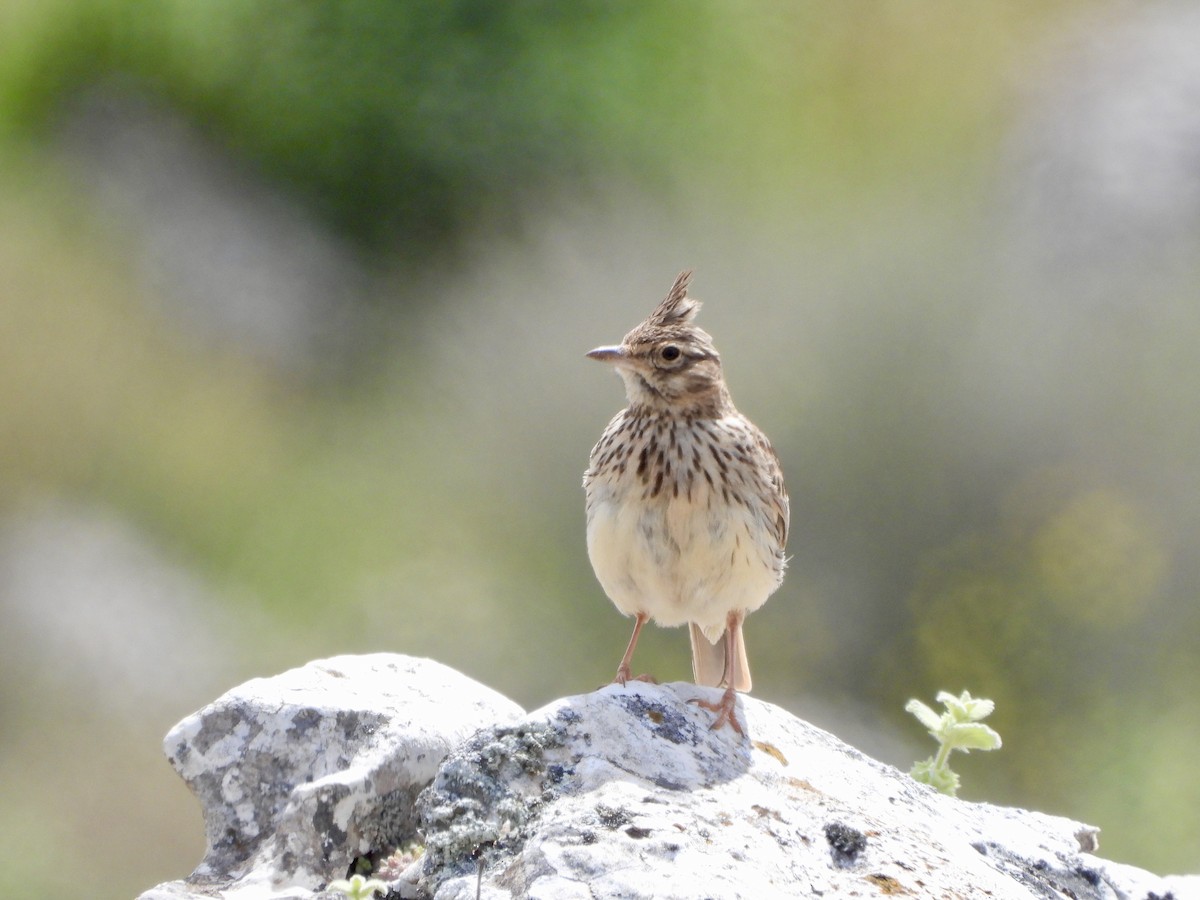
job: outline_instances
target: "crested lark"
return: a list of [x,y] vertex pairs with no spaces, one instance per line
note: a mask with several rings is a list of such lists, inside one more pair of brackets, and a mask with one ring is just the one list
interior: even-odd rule
[[726,688],[718,704],[696,701],[717,713],[713,729],[728,725],[743,733],[734,711],[736,690],[749,691],[751,682],[742,633],[743,617],[760,607],[782,582],[790,507],[777,456],[764,434],[735,408],[723,378],[720,359],[709,335],[692,323],[701,303],[686,296],[691,271],[682,272],[658,307],[617,346],[596,348],[586,355],[614,366],[625,385],[629,405],[612,419],[592,451],[585,477],[588,553],[595,572],[606,593],[622,613],[636,617],[633,633],[614,680],[623,685],[631,676],[631,661],[640,631],[649,618],[664,626],[690,625],[694,680],[699,684]]

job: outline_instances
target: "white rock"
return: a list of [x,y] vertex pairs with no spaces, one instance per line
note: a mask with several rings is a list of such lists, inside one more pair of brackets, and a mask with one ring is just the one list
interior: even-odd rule
[[515,721],[524,711],[501,695],[436,662],[389,653],[324,659],[270,678],[250,680],[175,726],[164,740],[165,753],[202,804],[208,848],[205,858],[187,881],[162,885],[142,895],[142,900],[203,896],[246,897],[307,897],[332,879],[344,877],[353,859],[375,848],[408,842],[414,838],[413,802],[449,752],[482,726]]
[[178,725],[166,741],[169,755],[203,804],[210,851],[192,877],[147,891],[140,900],[195,900],[199,898],[309,900],[361,855],[377,859],[421,834],[426,853],[392,881],[390,899],[568,898],[637,900],[641,898],[908,897],[1067,898],[1078,900],[1194,900],[1200,897],[1200,876],[1165,878],[1095,857],[1097,830],[1072,820],[946,798],[772,705],[742,696],[737,713],[748,735],[710,729],[713,714],[687,702],[718,693],[688,684],[615,686],[555,702],[527,716],[499,695],[434,662],[387,655],[326,659],[271,679],[252,680]]
[[1097,830],[1070,820],[946,798],[896,770],[865,757],[832,736],[766,703],[743,696],[739,710],[748,738],[727,729],[711,732],[712,715],[686,701],[717,696],[714,691],[684,684],[658,686],[632,683],[554,702],[516,725],[478,734],[449,758],[419,802],[427,845],[426,858],[408,870],[398,887],[403,896],[431,895],[440,900],[475,897],[480,855],[485,865],[481,896],[555,898],[726,898],[899,896],[1012,898],[1055,897],[1090,898],[1200,896],[1200,881],[1160,878],[1084,854],[1095,847]]

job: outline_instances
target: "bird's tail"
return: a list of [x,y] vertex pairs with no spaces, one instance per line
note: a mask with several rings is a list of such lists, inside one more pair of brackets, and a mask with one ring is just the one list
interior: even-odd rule
[[[723,686],[725,663],[725,634],[720,635],[715,643],[709,641],[699,627],[693,623],[690,627],[693,673],[695,683],[706,686],[719,687]],[[735,630],[734,639],[738,664],[734,674],[734,689],[747,693],[751,688],[751,677],[748,665],[742,631],[740,627]]]

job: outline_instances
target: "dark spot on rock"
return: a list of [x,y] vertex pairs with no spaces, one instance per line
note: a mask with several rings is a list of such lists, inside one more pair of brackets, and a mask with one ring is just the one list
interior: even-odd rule
[[615,829],[630,822],[632,818],[623,810],[616,809],[603,805],[597,805],[596,811],[600,824],[609,829]]
[[342,785],[337,785],[323,791],[313,815],[313,825],[316,832],[324,836],[324,843],[331,848],[342,848],[346,843],[349,834],[336,825],[335,811],[338,803],[349,793],[349,789]]
[[826,824],[824,829],[825,837],[831,848],[834,864],[841,866],[849,866],[855,864],[858,857],[867,846],[867,837],[861,832],[849,826],[839,822]]
[[562,707],[557,712],[555,718],[565,724],[573,724],[582,720],[582,715],[576,710],[566,707]]
[[298,711],[292,718],[292,724],[299,734],[304,734],[313,728],[317,727],[321,720],[321,715],[317,710],[310,708],[306,708]]
[[354,740],[358,734],[360,729],[364,727],[360,713],[353,710],[342,710],[337,713],[336,718],[337,725],[343,736],[347,740]]
[[417,815],[415,806],[417,797],[422,788],[420,784],[397,788],[382,795],[378,800],[376,811],[369,824],[363,823],[363,833],[369,835],[372,846],[397,847],[410,842],[418,827]]
[[675,744],[688,744],[695,745],[699,740],[694,724],[678,710],[657,702],[649,701],[637,694],[627,694],[616,698],[633,718],[649,721],[654,737],[661,737]]
[[636,839],[643,839],[648,837],[652,834],[650,829],[635,826],[631,826],[624,831],[630,837]]
[[586,830],[581,833],[580,837],[582,843],[586,845],[594,844],[598,839],[596,833],[590,830]]

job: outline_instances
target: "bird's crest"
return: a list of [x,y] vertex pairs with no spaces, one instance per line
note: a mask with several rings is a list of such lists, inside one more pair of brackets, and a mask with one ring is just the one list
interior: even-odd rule
[[647,321],[650,324],[667,327],[684,325],[691,322],[700,308],[701,302],[687,296],[687,290],[693,270],[688,269],[679,273],[667,295],[650,315]]

